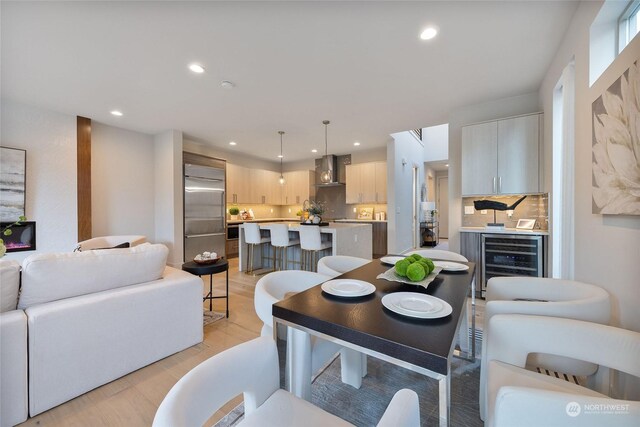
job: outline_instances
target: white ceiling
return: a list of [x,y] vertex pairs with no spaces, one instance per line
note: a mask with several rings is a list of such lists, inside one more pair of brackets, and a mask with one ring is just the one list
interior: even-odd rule
[[[182,130],[188,137],[229,149],[228,141],[237,141],[236,150],[274,161],[279,150],[278,130],[285,130],[285,161],[315,157],[310,148],[324,149],[323,119],[329,119],[329,152],[342,154],[386,145],[390,133],[447,122],[453,108],[537,90],[577,5],[575,1],[455,2],[139,2],[3,3],[1,7],[1,97],[66,113],[85,116],[104,123],[153,134],[172,128]],[[440,34],[432,41],[419,40],[420,31],[431,22],[440,28]],[[204,75],[193,75],[186,65],[197,61],[207,69]],[[226,91],[219,86],[222,80],[234,81],[236,88]],[[119,108],[125,115],[117,119],[108,112]],[[357,139],[361,147],[352,146]]]

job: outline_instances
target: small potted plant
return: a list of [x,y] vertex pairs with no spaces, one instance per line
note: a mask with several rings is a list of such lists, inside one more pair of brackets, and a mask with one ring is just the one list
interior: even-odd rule
[[[22,222],[26,221],[26,217],[24,216],[20,216],[18,221],[17,221],[2,228],[1,232],[2,236],[11,236],[12,232],[11,228],[14,226],[19,226]],[[1,237],[0,240],[0,257],[4,256],[6,252],[6,246],[4,245],[4,241]]]
[[234,206],[234,207],[229,208],[229,212],[231,220],[236,220],[238,219],[238,215],[240,212],[239,208]]
[[310,201],[308,212],[309,212],[309,219],[312,223],[317,224],[321,223],[322,221],[321,215],[325,212],[325,206],[320,202]]

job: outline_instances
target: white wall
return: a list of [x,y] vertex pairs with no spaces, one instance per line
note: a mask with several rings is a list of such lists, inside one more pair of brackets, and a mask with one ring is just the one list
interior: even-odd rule
[[167,263],[172,266],[179,268],[183,262],[183,182],[182,161],[183,141],[181,131],[170,130],[154,136],[154,150],[155,218],[155,242],[165,244],[170,251]]
[[[231,150],[226,150],[211,146],[204,143],[184,139],[184,151],[216,158],[222,159],[232,164],[250,168],[254,168],[275,171],[279,171],[280,166],[279,161],[271,162],[248,155],[239,151]],[[283,167],[283,170],[288,170]]]
[[427,162],[444,160],[448,159],[449,139],[449,124],[444,124],[442,125],[434,126],[422,129],[422,138],[424,146],[424,161]]
[[[423,156],[423,147],[408,131],[392,134],[393,141],[388,142],[387,149],[387,207],[388,229],[388,252],[397,254],[413,248],[412,220],[413,206],[412,179],[413,168],[418,167],[418,191],[423,184],[425,178]],[[407,165],[402,166],[403,158]]]
[[535,92],[527,94],[495,100],[480,104],[460,108],[453,111],[449,121],[449,218],[449,248],[457,253],[460,249],[460,238],[459,231],[462,221],[461,174],[461,146],[462,126],[469,124],[540,111],[538,94]]
[[[387,147],[384,147],[369,149],[354,148],[351,154],[351,163],[354,164],[372,162],[383,161],[387,161]],[[310,170],[315,170],[315,159],[324,155],[324,152],[312,154],[312,158],[308,159],[285,163],[284,162],[283,171]]]
[[147,236],[148,241],[155,242],[154,140],[153,136],[106,125],[92,121],[92,167],[92,236],[140,234]]
[[[28,106],[3,99],[1,105],[1,146],[25,149],[27,153],[26,201],[26,215],[29,220],[36,221],[37,239],[37,252],[68,251],[74,248],[77,240],[77,154],[76,117]],[[34,253],[34,251],[7,254],[4,258],[21,260]]]
[[383,161],[387,160],[387,147],[378,148],[366,150],[355,149],[351,154],[351,163],[354,164],[373,162]]
[[[545,77],[539,93],[545,111],[552,112],[552,92],[565,66],[575,57],[576,96],[575,125],[575,250],[575,279],[598,285],[609,291],[613,299],[613,323],[625,328],[640,331],[640,254],[640,216],[617,216],[592,214],[592,130],[591,105],[634,61],[640,58],[640,37],[636,37],[590,88],[589,83],[589,37],[590,27],[601,6],[602,2],[582,2],[578,8],[564,39]],[[548,190],[551,184],[552,114],[545,114],[545,162],[546,167],[545,182]]]

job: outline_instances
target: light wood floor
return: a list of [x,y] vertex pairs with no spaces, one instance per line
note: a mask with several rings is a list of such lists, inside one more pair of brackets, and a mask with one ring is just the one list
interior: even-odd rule
[[[255,283],[259,279],[237,272],[238,262],[236,258],[230,260],[230,317],[204,327],[204,342],[175,354],[91,391],[28,420],[20,426],[89,426],[93,427],[106,426],[150,426],[156,411],[162,400],[174,384],[191,369],[206,359],[231,347],[259,336],[262,324],[255,312],[253,301]],[[207,425],[213,424],[239,404],[242,399],[238,396],[214,414]],[[224,294],[224,275],[215,275],[214,280],[214,294]],[[214,311],[224,311],[225,299],[214,300]],[[480,302],[476,316],[478,326],[482,326],[483,304]],[[202,288],[208,290],[208,278],[204,277],[207,285]]]

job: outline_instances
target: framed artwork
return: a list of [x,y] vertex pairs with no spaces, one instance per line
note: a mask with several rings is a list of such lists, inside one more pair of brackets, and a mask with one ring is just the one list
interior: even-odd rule
[[0,222],[13,222],[18,220],[20,216],[25,216],[26,167],[26,151],[24,150],[5,147],[0,147]]
[[534,219],[519,219],[517,225],[516,224],[516,229],[529,230],[533,230],[535,226],[536,220]]
[[365,207],[360,209],[358,212],[358,219],[366,219],[370,220],[373,219],[373,212],[374,208],[372,207]]
[[640,73],[638,61],[628,69],[599,97],[592,103],[592,213],[597,214],[640,215],[640,125],[638,113],[640,109]]

